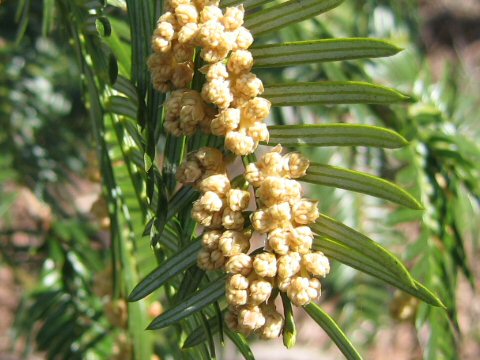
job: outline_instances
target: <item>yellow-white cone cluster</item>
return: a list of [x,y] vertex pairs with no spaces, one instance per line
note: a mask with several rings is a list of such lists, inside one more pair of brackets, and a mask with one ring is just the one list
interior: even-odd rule
[[[291,153],[281,156],[281,147],[277,146],[270,152],[266,154],[256,163],[248,164],[246,171],[246,178],[256,189],[256,193],[260,207],[252,216],[252,224],[255,230],[263,234],[267,234],[267,252],[255,256],[253,263],[263,264],[254,270],[259,274],[264,274],[264,267],[269,269],[268,275],[275,280],[275,285],[282,291],[286,292],[292,303],[298,306],[303,306],[318,298],[322,292],[318,277],[324,277],[329,271],[329,261],[321,252],[312,251],[313,233],[308,225],[314,222],[319,216],[317,202],[302,197],[302,190],[300,185],[295,179],[305,175],[310,162],[299,153]],[[266,257],[269,261],[267,267]]]
[[233,188],[225,172],[225,164],[222,153],[217,149],[205,147],[189,155],[186,162],[182,164],[177,173],[177,179],[184,184],[191,184],[197,187],[201,193],[200,198],[194,202],[192,209],[192,218],[205,228],[202,238],[203,247],[198,256],[198,264],[202,269],[211,270],[222,268],[230,257],[247,252],[250,247],[250,241],[251,231],[244,229],[245,218],[244,213],[249,204],[251,194],[245,190]]
[[[174,136],[186,135],[191,136],[199,129],[220,136],[225,136],[225,147],[237,155],[247,155],[253,153],[260,141],[268,141],[269,135],[267,127],[264,121],[269,115],[271,105],[269,101],[258,96],[264,91],[262,81],[252,73],[253,59],[251,52],[247,50],[253,42],[252,34],[243,26],[244,10],[242,5],[235,7],[227,7],[224,13],[218,6],[218,1],[169,0],[166,13],[160,17],[152,39],[152,54],[148,62],[154,87],[159,91],[166,92],[172,89],[181,89],[173,93],[165,105],[167,112],[165,129]],[[201,48],[200,56],[208,64],[201,69],[206,74],[206,81],[202,89],[201,96],[205,102],[216,106],[218,110],[212,110],[200,98],[198,92],[186,89],[193,78],[194,70],[193,58],[196,46]]]

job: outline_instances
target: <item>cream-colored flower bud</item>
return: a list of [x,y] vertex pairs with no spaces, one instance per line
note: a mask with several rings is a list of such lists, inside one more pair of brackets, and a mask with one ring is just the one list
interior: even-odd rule
[[215,250],[201,249],[198,255],[197,260],[197,264],[201,269],[206,270],[214,270],[222,268],[225,263],[225,258],[219,250]]
[[152,50],[156,53],[164,53],[168,52],[171,48],[171,41],[164,38],[165,37],[158,36],[154,36],[151,42],[151,46]]
[[252,269],[252,260],[250,256],[246,254],[238,254],[231,257],[227,262],[225,266],[226,273],[238,274],[242,274],[243,276],[247,276],[251,273]]
[[284,255],[288,253],[290,249],[289,247],[289,243],[288,239],[289,233],[286,229],[278,228],[271,231],[268,235],[268,244],[275,253],[279,255]]
[[321,285],[320,281],[316,278],[311,278],[309,281],[309,287],[307,290],[307,292],[311,300],[318,300],[321,295]]
[[294,153],[289,153],[283,156],[283,164],[284,172],[288,177],[293,178],[299,178],[305,175],[307,170],[309,166],[309,161],[306,157],[299,153],[293,152]]
[[233,99],[233,96],[230,90],[230,81],[221,79],[213,79],[212,81],[206,82],[202,88],[202,97],[208,102],[212,103],[216,105],[221,109],[228,108]]
[[178,43],[191,46],[195,45],[197,37],[198,31],[198,24],[194,23],[188,23],[181,28],[178,33]]
[[179,121],[175,119],[175,120],[166,119],[164,123],[164,128],[166,132],[172,134],[172,135],[177,137],[182,136],[183,132],[180,126],[180,122]]
[[211,230],[203,233],[202,238],[202,244],[204,248],[211,250],[217,249],[219,245],[219,241],[221,236],[222,236],[222,232],[218,230]]
[[238,7],[227,7],[224,15],[220,20],[223,25],[227,31],[233,31],[238,29],[243,23],[244,14],[244,10],[243,5],[239,5]]
[[292,277],[300,271],[301,267],[301,255],[295,252],[291,252],[287,254],[279,257],[277,263],[277,273],[278,277],[283,279]]
[[175,16],[172,12],[168,11],[161,15],[157,22],[157,24],[156,26],[158,27],[160,23],[165,22],[169,23],[174,27],[172,28],[177,29],[178,25],[178,23]]
[[168,0],[167,3],[168,6],[174,9],[180,6],[181,5],[186,5],[191,3],[191,0]]
[[170,93],[170,97],[168,99],[165,104],[166,111],[166,115],[167,119],[171,119],[176,118],[178,117],[180,112],[183,94],[184,94],[184,90],[177,90]]
[[281,163],[282,157],[280,153],[278,153],[282,150],[281,146],[277,145],[273,149],[272,151],[267,153],[263,155],[258,163],[258,167],[262,172],[264,176],[281,176],[283,168]]
[[199,189],[203,192],[212,191],[218,194],[226,194],[230,189],[230,181],[226,175],[221,174],[217,174],[208,177],[202,180],[199,185]]
[[249,126],[247,130],[247,134],[251,137],[257,142],[264,141],[268,143],[269,139],[269,132],[266,124],[261,122],[255,122],[253,125]]
[[276,285],[280,291],[285,292],[287,291],[292,279],[291,277],[283,278],[277,277]]
[[304,306],[311,302],[311,298],[308,292],[309,286],[309,279],[305,277],[296,276],[292,278],[290,285],[287,290],[287,294],[290,299],[294,305],[299,306]]
[[247,303],[249,299],[247,290],[243,290],[227,289],[226,292],[226,299],[229,305],[236,306],[241,306],[247,304]]
[[185,62],[192,61],[195,49],[193,47],[189,46],[179,43],[174,43],[173,46],[173,53],[174,57],[177,62]]
[[[215,170],[223,169],[224,165],[224,160],[222,152],[220,150],[210,147],[203,147],[198,149],[194,154],[195,159],[199,162],[202,167],[208,170],[212,170],[217,171]],[[229,184],[229,179],[224,176],[222,177],[217,177],[210,180],[211,181],[221,181],[226,187],[227,180]]]
[[227,203],[231,210],[236,211],[242,211],[246,209],[248,207],[250,199],[250,193],[247,191],[239,189],[230,189],[227,195]]
[[177,171],[176,176],[177,181],[183,184],[191,184],[198,180],[202,174],[202,170],[201,169],[196,161],[191,161],[187,160],[180,165]]
[[258,144],[253,138],[249,136],[242,132],[236,131],[231,131],[226,134],[225,141],[225,147],[237,155],[242,156],[250,154],[254,152]]
[[313,252],[303,255],[302,263],[308,272],[315,276],[320,276],[325,277],[329,273],[330,269],[329,261],[327,257],[321,252]]
[[213,48],[218,47],[222,41],[224,30],[224,28],[222,24],[214,20],[210,20],[200,25],[197,37],[198,42],[202,47]]
[[250,295],[248,300],[249,304],[258,305],[268,300],[271,294],[273,288],[271,283],[262,279],[258,279],[251,282],[249,288],[249,293]]
[[222,212],[220,211],[221,212],[216,212],[212,214],[212,219],[211,223],[209,227],[213,229],[218,229],[222,227]]
[[258,306],[252,306],[243,308],[239,311],[238,318],[238,322],[240,326],[245,328],[251,331],[261,328],[265,323],[265,318],[262,313]]
[[229,208],[225,208],[223,212],[222,223],[223,227],[227,228],[225,229],[239,230],[243,229],[245,220],[243,215],[241,211],[234,211]]
[[287,184],[287,180],[280,177],[274,176],[267,176],[264,180],[260,186],[257,191],[257,195],[259,198],[265,205],[270,206],[274,204],[288,201],[289,199],[288,195],[286,191]]
[[271,253],[264,252],[255,256],[253,263],[254,270],[259,276],[264,277],[275,277],[277,270],[277,261],[275,255]]
[[287,228],[291,226],[292,215],[291,208],[288,202],[283,202],[283,203],[271,205],[268,209],[268,213],[270,218],[276,223],[275,225],[280,227]]
[[193,203],[193,205],[191,215],[193,220],[200,224],[200,225],[208,227],[211,227],[213,218],[213,213],[205,210],[200,202],[198,200]]
[[235,80],[233,84],[233,88],[235,92],[242,94],[247,97],[253,98],[262,93],[263,93],[264,89],[262,81],[253,73],[243,73],[238,76]]
[[171,23],[162,21],[162,22],[157,23],[157,26],[155,30],[154,29],[153,37],[159,37],[169,41],[173,39],[174,37],[175,31],[174,27]]
[[225,256],[230,257],[238,254],[247,252],[250,247],[249,237],[243,233],[239,231],[227,230],[222,235],[219,241],[219,248]]
[[220,136],[224,136],[228,132],[233,130],[237,128],[240,121],[240,110],[235,108],[227,108],[218,113],[218,114],[212,121],[211,126],[211,130],[214,135]]
[[202,9],[207,6],[214,6],[219,7],[220,1],[221,0],[193,0],[193,3],[198,7],[196,8]]
[[260,337],[263,339],[274,339],[280,336],[283,330],[284,320],[281,314],[279,313],[273,308],[272,309],[264,307],[262,309],[266,320],[265,325],[261,328],[260,333]]
[[254,40],[252,35],[249,30],[242,26],[236,30],[236,34],[235,47],[237,49],[247,49],[250,47]]
[[318,201],[315,201],[307,199],[302,199],[295,203],[292,208],[292,212],[294,220],[299,224],[305,224],[314,223],[319,216]]
[[249,286],[249,280],[244,276],[240,274],[236,274],[232,276],[227,280],[227,288],[229,288],[239,290],[247,290]]
[[203,209],[210,212],[216,212],[221,210],[224,205],[224,200],[216,193],[212,191],[208,191],[203,194],[199,200],[200,203]]
[[175,15],[178,22],[180,26],[183,26],[189,23],[197,23],[198,21],[198,15],[199,15],[195,6],[193,5],[187,4],[183,4],[178,6],[175,10]]
[[290,230],[289,237],[288,236],[289,243],[291,250],[297,252],[301,254],[307,254],[310,250],[312,245],[313,239],[313,234],[311,230],[308,226],[300,226]]
[[208,63],[213,63],[222,61],[227,57],[230,50],[229,43],[224,40],[222,40],[221,44],[215,47],[203,47],[200,53],[201,58],[205,60]]
[[242,108],[242,119],[249,123],[253,123],[257,121],[262,121],[266,119],[270,114],[271,104],[268,100],[261,97],[256,97],[249,100],[247,104]]
[[202,69],[206,68],[206,77],[207,81],[211,81],[215,79],[227,79],[229,75],[227,70],[226,65],[220,62],[216,62],[206,67],[202,67]]
[[200,21],[201,23],[205,23],[209,21],[218,21],[223,15],[221,10],[218,6],[209,5],[204,7],[200,13]]
[[250,51],[246,50],[236,50],[231,53],[228,63],[228,69],[231,73],[236,74],[244,73],[248,72],[252,69],[253,63],[253,57]]
[[171,80],[173,84],[176,88],[184,88],[193,80],[194,71],[191,63],[179,63],[174,66],[174,68],[172,78]]
[[249,183],[253,185],[255,187],[259,187],[263,181],[264,180],[264,176],[255,163],[251,163],[246,166],[245,177]]
[[252,224],[255,230],[262,234],[270,231],[274,228],[275,224],[272,221],[271,217],[270,217],[268,212],[262,209],[259,209],[253,213],[252,220]]

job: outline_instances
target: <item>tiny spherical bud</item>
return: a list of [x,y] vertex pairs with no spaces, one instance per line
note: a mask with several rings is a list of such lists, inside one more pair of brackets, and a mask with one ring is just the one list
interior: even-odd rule
[[292,208],[293,217],[295,221],[299,224],[305,224],[314,223],[319,216],[318,201],[315,201],[307,199],[302,199],[295,203]]
[[261,171],[259,169],[255,163],[251,163],[246,166],[245,177],[249,183],[253,185],[254,187],[258,187],[261,186],[262,181],[263,182],[264,178]]
[[311,300],[318,300],[321,295],[321,285],[320,281],[316,278],[311,278],[309,281],[309,288],[308,286],[307,292]]
[[279,204],[275,204],[269,207],[268,208],[268,213],[270,218],[274,221],[276,226],[287,228],[291,225],[292,215],[291,208],[288,202],[284,202]]
[[213,250],[211,251],[207,249],[201,249],[197,257],[197,264],[201,269],[206,270],[213,270],[220,269],[225,263],[225,258],[222,253],[218,250]]
[[[222,152],[220,150],[210,147],[203,147],[196,151],[194,155],[196,159],[200,164],[204,168],[208,170],[218,170],[223,169],[224,165],[224,160]],[[221,180],[225,182],[225,179]]]
[[181,164],[177,171],[176,176],[177,181],[183,184],[191,184],[198,180],[202,174],[202,170],[201,169],[196,161],[189,161],[187,160]]
[[199,189],[203,192],[212,191],[218,194],[226,194],[230,189],[230,182],[227,176],[222,174],[217,174],[208,177],[202,180],[199,185]]
[[185,88],[192,81],[194,73],[194,71],[190,63],[179,63],[174,66],[172,78],[171,80],[173,84],[176,88]]
[[227,195],[227,203],[231,210],[237,211],[241,211],[245,210],[248,206],[250,199],[250,193],[247,191],[239,189],[230,189]]
[[275,255],[270,253],[265,252],[255,256],[253,263],[254,270],[259,276],[264,277],[275,277],[277,270],[277,261]]
[[263,83],[255,74],[251,73],[243,73],[238,76],[235,80],[233,84],[233,88],[236,93],[240,93],[246,97],[253,98],[260,94],[264,91]]
[[271,107],[270,101],[261,97],[256,97],[249,100],[242,109],[242,116],[247,122],[252,123],[265,120],[269,115]]
[[248,300],[249,304],[258,305],[268,300],[271,294],[273,288],[270,282],[262,279],[258,279],[251,282],[249,288],[250,296]]
[[198,32],[198,25],[195,23],[188,23],[182,27],[178,33],[178,43],[186,45],[191,45],[189,46],[195,45]]
[[247,132],[248,135],[258,142],[263,141],[268,142],[269,140],[269,132],[266,124],[261,122],[255,122],[254,124],[248,127]]
[[307,170],[309,166],[309,161],[306,157],[299,153],[290,153],[283,156],[283,163],[284,173],[291,178],[299,178],[305,175]]
[[183,4],[178,6],[175,10],[175,15],[179,25],[183,26],[189,23],[197,23],[198,19],[198,13],[196,7],[193,5],[187,4]]
[[223,25],[218,22],[214,20],[210,20],[200,25],[197,37],[197,39],[200,45],[205,48],[214,48],[219,46],[222,41],[224,30]]
[[330,269],[329,261],[327,257],[321,252],[313,252],[303,255],[302,263],[308,272],[315,276],[320,276],[325,277],[329,273]]
[[226,294],[226,299],[229,305],[234,306],[241,306],[247,304],[248,300],[248,292],[247,290],[243,290],[227,289]]
[[196,8],[202,9],[207,6],[212,6],[219,7],[220,0],[193,0],[193,3],[198,7]]
[[287,291],[292,279],[291,277],[283,278],[277,277],[276,285],[280,291],[285,292]]
[[157,27],[154,31],[154,38],[156,37],[160,37],[165,39],[166,40],[171,40],[174,38],[175,30],[174,26],[170,23],[165,21],[160,21],[162,22],[157,23]]
[[208,63],[213,63],[222,61],[227,57],[229,52],[232,48],[228,45],[230,44],[224,40],[221,41],[223,42],[219,46],[212,48],[205,47],[201,49],[200,56]]
[[200,13],[200,21],[201,23],[205,23],[209,21],[216,21],[220,19],[223,15],[221,10],[218,6],[209,5],[204,7]]
[[288,194],[286,190],[287,186],[287,180],[280,177],[274,176],[267,176],[264,180],[258,189],[257,194],[258,197],[265,205],[270,206],[277,203],[285,202],[289,200]]
[[184,45],[180,43],[175,43],[173,46],[173,53],[174,57],[177,62],[185,62],[192,61],[194,53],[194,49],[193,47]]
[[212,121],[211,125],[211,129],[213,134],[219,136],[224,136],[228,132],[233,130],[237,128],[240,122],[240,110],[235,108],[228,108],[219,112],[219,113]]
[[252,269],[252,260],[250,256],[246,254],[239,254],[231,257],[227,262],[225,266],[226,272],[234,274],[242,274],[243,276],[247,276],[251,273]]
[[221,210],[224,204],[224,202],[220,196],[216,193],[212,191],[208,191],[203,194],[199,200],[200,203],[203,209],[210,212],[216,212]]
[[279,257],[277,263],[277,271],[278,277],[285,279],[286,278],[290,278],[299,272],[301,267],[301,255],[295,252],[291,252],[287,254]]
[[228,63],[228,69],[231,73],[236,74],[245,73],[249,72],[252,68],[253,64],[253,57],[250,51],[246,50],[236,50],[231,53]]
[[284,255],[288,253],[290,249],[288,240],[289,232],[284,229],[279,228],[272,230],[268,235],[268,243],[270,247],[276,254],[280,255]]
[[193,220],[200,224],[200,225],[208,227],[211,227],[213,218],[213,213],[205,210],[200,202],[198,200],[193,203],[193,205],[191,215]]
[[241,211],[234,211],[229,208],[225,208],[223,214],[222,220],[222,224],[226,229],[239,230],[243,229],[244,224],[245,220]]
[[225,147],[234,153],[239,156],[247,155],[253,153],[257,147],[258,143],[254,141],[254,139],[247,135],[242,132],[235,131],[231,131],[226,134],[225,141]]
[[254,39],[249,30],[242,26],[236,31],[236,38],[235,42],[236,48],[241,49],[248,49],[251,45],[252,44]]
[[221,79],[214,79],[211,81],[206,82],[202,88],[202,97],[208,102],[218,106],[220,109],[228,108],[233,99],[233,96],[230,90],[230,81],[225,80]]
[[238,318],[238,322],[240,326],[245,328],[251,331],[258,329],[265,324],[265,318],[262,313],[258,306],[252,306],[250,307],[243,308],[239,311]]
[[167,0],[167,6],[174,9],[182,5],[190,4],[191,1],[189,0]]
[[282,176],[283,167],[282,166],[282,155],[278,152],[282,150],[281,146],[276,146],[272,151],[267,153],[263,155],[258,163],[258,167],[262,172],[264,176],[270,175],[273,176]]
[[287,294],[290,299],[294,305],[298,306],[302,306],[306,305],[310,303],[311,299],[307,291],[309,287],[309,279],[305,277],[297,276],[292,279],[290,285],[287,290]]
[[228,287],[233,289],[240,290],[247,290],[249,286],[249,280],[244,276],[240,274],[235,274],[228,279],[227,284]]
[[225,256],[229,257],[235,255],[247,252],[250,246],[249,238],[239,231],[227,230],[222,235],[219,241],[219,248]]
[[175,28],[179,27],[178,26],[178,23],[175,16],[172,12],[168,11],[161,15],[157,23],[157,28],[160,23],[165,22],[170,23]]
[[253,213],[252,220],[252,224],[255,230],[262,234],[268,232],[273,229],[275,225],[267,212],[261,209],[259,209]]
[[226,65],[220,62],[217,62],[202,68],[206,68],[206,77],[207,81],[211,81],[215,79],[227,79],[229,75],[227,70]]
[[300,226],[290,230],[289,237],[288,239],[291,250],[297,252],[301,254],[307,254],[310,250],[312,245],[313,239],[313,234],[311,230],[308,226]]
[[274,339],[280,336],[283,330],[284,320],[281,314],[274,309],[264,309],[263,313],[266,319],[265,324],[261,329],[260,336],[263,339]]
[[233,31],[238,29],[243,23],[244,14],[244,10],[243,5],[241,5],[237,7],[227,7],[224,15],[220,20],[223,25],[227,31]]
[[212,231],[207,231],[203,233],[202,238],[202,244],[204,248],[211,250],[217,249],[219,244],[220,237],[222,236],[222,232],[218,230],[210,230]]

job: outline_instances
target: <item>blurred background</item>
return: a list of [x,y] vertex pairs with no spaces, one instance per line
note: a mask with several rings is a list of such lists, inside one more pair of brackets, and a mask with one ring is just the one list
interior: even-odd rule
[[[283,29],[273,39],[282,41],[335,37],[374,37],[389,40],[405,50],[391,58],[311,65],[257,73],[265,83],[295,79],[306,81],[323,79],[371,81],[393,87],[411,95],[415,102],[388,107],[363,105],[275,110],[271,123],[312,123],[345,122],[379,125],[394,129],[411,141],[407,148],[393,152],[360,148],[311,150],[311,157],[333,164],[341,164],[380,175],[397,182],[414,194],[427,207],[424,212],[396,208],[380,200],[339,190],[310,189],[321,202],[322,211],[360,230],[384,244],[407,263],[413,274],[439,295],[449,308],[448,317],[366,276],[336,264],[325,285],[322,306],[333,314],[366,359],[478,359],[480,355],[480,299],[478,291],[480,275],[479,251],[480,149],[480,0],[346,0],[343,5],[326,14]],[[81,348],[85,359],[128,358],[122,351],[121,335],[114,329],[122,327],[123,304],[110,301],[111,286],[109,217],[102,192],[99,162],[81,81],[84,74],[79,67],[69,31],[58,18],[69,14],[54,1],[2,0],[0,7],[0,360],[53,358],[64,347]],[[257,358],[298,359],[341,359],[342,355],[319,328],[299,313],[299,335],[295,349],[285,350],[280,340],[271,342],[253,342],[252,347]],[[119,40],[127,42],[129,36],[124,1],[110,1],[106,13]],[[159,302],[150,306],[150,317],[162,311]],[[226,347],[222,358],[236,359],[233,349]]]

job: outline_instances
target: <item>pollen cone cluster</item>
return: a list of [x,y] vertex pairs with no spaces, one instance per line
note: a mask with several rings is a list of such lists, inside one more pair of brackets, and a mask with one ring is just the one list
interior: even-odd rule
[[[253,153],[260,141],[269,141],[269,134],[264,120],[269,116],[271,103],[267,100],[258,96],[264,91],[262,82],[252,71],[253,59],[251,52],[247,50],[253,42],[252,34],[243,26],[244,10],[242,5],[235,7],[227,7],[224,13],[218,6],[218,1],[169,0],[166,13],[160,17],[152,39],[152,54],[148,61],[154,87],[159,91],[166,92],[174,89],[165,105],[167,113],[165,129],[174,136],[193,135],[198,129],[219,136],[225,136],[225,147],[237,155],[245,155]],[[206,79],[201,92],[187,89],[188,85],[192,81],[195,69],[193,60],[196,46],[201,49],[200,56],[206,64],[200,69],[205,75]]]

